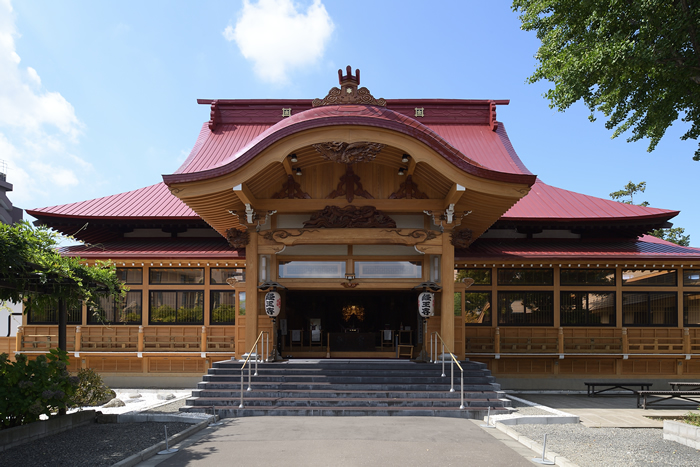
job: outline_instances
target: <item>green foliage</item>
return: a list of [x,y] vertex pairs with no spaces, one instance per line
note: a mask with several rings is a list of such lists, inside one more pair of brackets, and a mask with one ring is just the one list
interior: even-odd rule
[[477,324],[486,323],[490,323],[490,313],[491,305],[490,301],[491,295],[490,293],[465,293],[465,323]]
[[58,349],[52,349],[48,354],[39,356],[34,360],[30,360],[23,354],[16,355],[16,362],[9,361],[7,354],[0,354],[0,428],[7,428],[29,423],[39,420],[41,415],[49,416],[53,412],[67,407],[67,403],[74,395],[77,378],[69,376],[67,369],[68,357],[66,352]]
[[150,319],[152,323],[199,323],[203,322],[203,310],[201,306],[189,307],[181,307],[176,310],[172,307],[168,305],[162,305],[152,309],[151,312]]
[[214,323],[235,323],[235,306],[223,304],[218,306],[212,310],[211,321]]
[[98,405],[102,405],[111,395],[111,390],[104,383],[100,375],[91,369],[81,369],[77,375],[77,386],[73,395],[69,401],[69,406],[74,407],[88,407]]
[[[680,118],[691,125],[681,140],[697,140],[700,133],[700,8],[689,0],[587,1],[576,0],[513,0],[512,9],[520,14],[522,29],[536,32],[541,45],[536,56],[538,67],[529,80],[530,84],[545,79],[555,84],[545,95],[551,107],[563,111],[581,99],[591,112],[589,119],[595,121],[595,111],[607,116],[606,128],[614,129],[613,138],[631,130],[628,141],[650,140],[648,151],[653,150],[672,123]],[[700,161],[700,147],[692,159]]]
[[657,229],[650,232],[648,234],[676,244],[683,246],[690,246],[690,235],[684,235],[685,228],[676,227],[675,228],[663,229]]
[[683,417],[681,421],[688,424],[696,426],[700,426],[700,414],[690,412],[683,416]]
[[[667,241],[683,246],[690,246],[690,235],[684,235],[685,228],[677,227],[673,228],[651,230],[648,234]],[[630,181],[623,189],[609,194],[612,199],[618,200],[622,199],[620,202],[627,204],[634,204],[633,196],[637,193],[646,191],[646,182],[641,182],[637,184]],[[639,204],[641,206],[647,206],[650,204],[646,201]],[[629,200],[624,199],[629,196]]]
[[[635,184],[630,180],[626,186],[621,190],[610,193],[609,196],[614,200],[618,200],[625,204],[635,204],[633,198],[635,194],[645,192],[647,182],[643,181],[638,184]],[[641,206],[647,206],[650,204],[646,201],[639,204]],[[623,199],[629,197],[629,200]]]
[[457,292],[458,293],[454,293],[454,315],[457,316],[461,316],[461,310],[462,312],[461,305],[461,293]]
[[473,279],[475,285],[491,285],[491,269],[458,269],[455,279],[455,282],[462,282],[465,278],[469,278]]
[[58,308],[59,299],[65,300],[68,309],[81,307],[84,300],[90,306],[96,307],[101,296],[126,294],[122,283],[117,279],[114,265],[109,262],[98,262],[93,266],[89,266],[78,257],[62,257],[57,249],[61,238],[58,234],[44,227],[33,228],[28,222],[21,222],[11,225],[0,224],[0,301],[20,302],[26,299],[27,308],[41,310]]

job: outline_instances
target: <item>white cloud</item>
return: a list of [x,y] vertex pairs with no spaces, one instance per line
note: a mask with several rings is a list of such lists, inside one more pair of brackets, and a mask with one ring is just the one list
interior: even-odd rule
[[289,70],[314,64],[321,58],[334,29],[334,24],[320,0],[315,0],[304,12],[290,0],[259,0],[257,4],[253,4],[248,0],[244,0],[244,6],[239,18],[234,27],[230,25],[226,27],[222,34],[227,41],[235,41],[243,56],[254,63],[254,71],[264,80],[275,83],[285,83]]
[[77,143],[84,126],[76,116],[74,107],[58,92],[47,90],[42,85],[42,81],[36,69],[29,66],[23,67],[15,48],[15,38],[19,37],[10,0],[0,0],[0,110],[0,159],[6,160],[8,167],[8,181],[15,186],[10,196],[13,204],[24,207],[38,207],[51,204],[51,196],[59,190],[77,186],[80,179],[93,171],[92,165],[71,153],[71,148]]

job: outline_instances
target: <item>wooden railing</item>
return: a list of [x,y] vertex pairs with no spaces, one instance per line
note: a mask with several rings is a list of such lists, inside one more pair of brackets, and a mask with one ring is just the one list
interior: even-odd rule
[[465,348],[466,354],[492,353],[497,354],[700,354],[700,329],[632,328],[473,328],[467,327],[465,333]]
[[[69,351],[82,352],[223,352],[229,353],[235,351],[235,326],[212,327],[196,326],[120,326],[97,325],[93,326],[67,326],[67,346]],[[58,326],[46,326],[26,326],[19,329],[16,337],[11,338],[11,350],[14,354],[16,344],[21,351],[47,351],[58,346]]]

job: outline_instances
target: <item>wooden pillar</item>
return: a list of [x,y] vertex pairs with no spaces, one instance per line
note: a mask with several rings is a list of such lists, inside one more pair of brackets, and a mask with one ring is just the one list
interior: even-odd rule
[[564,354],[564,337],[563,328],[559,326],[558,331],[558,353],[560,354]]
[[440,273],[442,285],[441,318],[441,328],[440,333],[447,347],[453,352],[455,351],[454,342],[454,288],[454,248],[450,241],[451,233],[445,230],[442,235],[442,250],[441,273]]
[[81,349],[81,326],[76,326],[75,335],[75,341],[74,348],[75,352],[79,352]]
[[207,333],[206,326],[202,326],[201,333],[201,352],[203,353],[207,351]]
[[689,332],[689,328],[684,328],[683,331],[683,351],[686,355],[691,353],[691,345]]
[[137,343],[137,351],[139,352],[143,352],[144,348],[144,329],[143,325],[141,325],[138,330]]
[[500,328],[496,326],[495,330],[494,339],[494,352],[495,354],[499,354],[501,353],[500,344]]
[[254,228],[249,229],[250,237],[250,241],[246,247],[246,308],[245,331],[245,337],[244,348],[236,350],[238,358],[242,358],[243,354],[250,352],[250,347],[254,344],[258,334],[258,321],[257,317],[258,309],[258,292],[257,288],[259,271],[258,273],[258,235]]
[[627,332],[627,328],[622,328],[622,348],[623,354],[628,355],[629,353],[629,345]]
[[20,352],[22,349],[22,345],[23,327],[19,326],[16,333],[15,348],[15,352]]

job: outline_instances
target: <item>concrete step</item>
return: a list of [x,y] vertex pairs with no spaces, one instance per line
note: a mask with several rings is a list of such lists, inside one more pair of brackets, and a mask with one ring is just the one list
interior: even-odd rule
[[[347,399],[358,398],[390,399],[407,398],[419,399],[425,398],[460,399],[460,393],[457,389],[453,392],[445,391],[408,391],[396,392],[360,390],[348,391],[318,390],[276,390],[264,391],[256,390],[248,391],[244,390],[244,397],[254,398],[258,397],[281,398],[286,397],[315,399],[328,398],[343,398]],[[240,398],[240,388],[236,390],[193,390],[193,398],[212,399]],[[493,400],[504,399],[508,406],[510,402],[501,391],[464,391],[464,398]]]
[[[244,397],[244,406],[249,407],[332,407],[413,407],[419,408],[432,407],[459,407],[461,402],[460,398],[454,399],[402,398],[396,399],[378,398],[357,398],[349,399],[343,398],[331,399],[327,398],[317,399],[300,398],[250,397]],[[187,407],[239,406],[240,398],[233,399],[229,398],[194,398],[187,401]],[[464,399],[464,407],[502,407],[499,400],[477,399]]]

